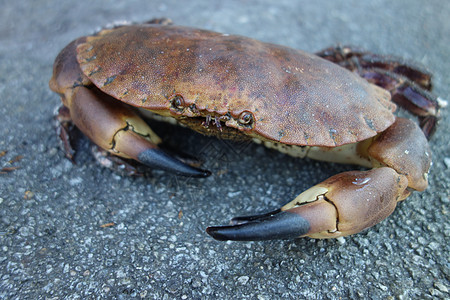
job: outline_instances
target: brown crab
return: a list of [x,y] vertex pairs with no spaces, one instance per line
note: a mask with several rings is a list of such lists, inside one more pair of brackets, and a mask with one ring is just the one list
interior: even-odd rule
[[[210,172],[186,164],[168,155],[157,146],[162,141],[142,119],[142,115],[176,121],[201,133],[226,138],[247,138],[295,156],[359,165],[371,169],[367,171],[355,171],[338,174],[312,187],[281,208],[268,214],[234,218],[231,225],[206,228],[209,234],[218,240],[259,240],[307,236],[315,238],[338,237],[356,233],[381,221],[392,213],[398,201],[405,199],[413,190],[422,191],[426,188],[431,158],[427,138],[434,130],[439,107],[434,97],[429,92],[431,84],[429,73],[402,61],[370,54],[351,47],[329,48],[315,55],[286,47],[265,43],[248,38],[171,25],[164,18],[141,25],[120,26],[74,40],[56,58],[50,88],[61,96],[63,104],[59,118],[65,124],[69,119],[97,145],[115,155],[136,160],[153,168],[160,168],[184,176],[206,177]],[[420,127],[408,119],[396,118],[393,113],[396,107],[392,100],[420,118]],[[71,152],[66,133],[63,129],[62,134],[67,153]]]

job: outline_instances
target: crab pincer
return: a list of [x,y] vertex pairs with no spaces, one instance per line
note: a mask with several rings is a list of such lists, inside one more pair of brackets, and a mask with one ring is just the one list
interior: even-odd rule
[[[134,110],[104,93],[94,86],[81,70],[76,59],[76,50],[78,45],[85,42],[84,37],[74,41],[61,51],[54,64],[54,75],[50,82],[51,89],[60,94],[65,109],[69,111],[70,119],[80,130],[98,146],[113,154],[126,159],[133,159],[152,168],[166,170],[178,175],[196,177],[206,177],[210,175],[209,171],[188,165],[170,155],[157,146],[162,143],[160,138]],[[105,85],[111,84],[113,80],[111,78]]]
[[220,240],[233,240],[242,241],[279,239],[308,236],[314,238],[334,238],[353,234],[373,226],[388,217],[394,210],[398,202],[407,198],[413,190],[423,191],[427,186],[427,176],[431,163],[431,159],[427,141],[420,128],[413,122],[407,119],[399,118],[390,128],[374,138],[368,145],[361,145],[365,150],[361,150],[360,155],[365,156],[372,164],[373,169],[366,171],[351,171],[337,174],[303,192],[293,200],[276,211],[261,215],[232,218],[231,225],[208,227],[206,231],[214,238]]
[[405,189],[408,181],[390,168],[379,168],[368,171],[355,171],[338,174],[304,192],[280,209],[268,214],[257,216],[239,217],[232,219],[232,225],[228,226],[207,228],[207,232],[217,240],[264,240],[293,238],[307,236],[315,238],[333,238],[348,235],[359,232],[380,222],[392,213],[398,201],[405,198]]

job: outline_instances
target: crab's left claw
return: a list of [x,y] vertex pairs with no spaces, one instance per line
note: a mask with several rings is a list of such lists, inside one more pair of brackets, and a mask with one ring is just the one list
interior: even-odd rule
[[243,241],[281,239],[306,236],[314,238],[332,238],[354,234],[374,225],[384,219],[392,213],[398,201],[407,197],[410,192],[406,190],[408,183],[406,177],[387,167],[364,171],[354,171],[338,174],[311,188],[302,193],[295,199],[277,211],[263,215],[233,218],[231,225],[227,226],[210,227],[205,231],[217,240],[232,240]]
[[266,214],[254,216],[240,217],[235,218],[231,221],[233,225],[225,226],[209,227],[206,229],[207,233],[217,240],[251,241],[289,238],[293,238],[304,235],[309,231],[310,225],[308,221],[300,215],[286,211],[276,210],[276,211]]
[[259,216],[241,217],[233,219],[231,226],[210,227],[206,231],[217,240],[263,240],[306,236],[314,238],[334,238],[357,233],[378,223],[390,215],[394,210],[398,201],[405,199],[413,190],[422,191],[427,187],[427,177],[431,162],[431,158],[427,141],[421,130],[415,123],[408,119],[398,118],[394,124],[365,145],[366,151],[365,155],[372,161],[373,169],[366,171],[353,171],[341,173],[331,177],[307,190],[277,211]]

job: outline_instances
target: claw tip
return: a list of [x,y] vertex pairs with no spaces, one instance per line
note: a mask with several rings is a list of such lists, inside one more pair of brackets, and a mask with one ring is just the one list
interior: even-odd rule
[[226,241],[229,240],[226,236],[220,233],[220,228],[222,227],[218,226],[215,227],[213,226],[209,227],[207,227],[206,230],[207,233],[216,240],[222,241]]
[[255,241],[292,238],[300,237],[308,233],[310,229],[310,225],[308,221],[299,215],[294,213],[286,212],[281,212],[274,214],[266,214],[259,216],[245,217],[248,221],[242,224],[223,226],[214,226],[206,228],[206,232],[216,240],[224,241],[228,240],[241,241]]
[[200,177],[207,177],[211,175],[211,171],[201,169],[188,165],[184,163],[179,160],[172,157],[163,151],[159,149],[155,149],[147,149],[139,154],[138,159],[141,162],[151,167],[173,172],[179,175],[185,176]]

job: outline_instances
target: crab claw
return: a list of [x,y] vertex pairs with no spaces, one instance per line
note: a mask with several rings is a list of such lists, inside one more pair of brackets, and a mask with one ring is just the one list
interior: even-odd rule
[[271,213],[260,215],[234,218],[229,226],[210,227],[206,229],[207,233],[217,240],[230,240],[243,241],[281,239],[308,236],[314,238],[333,238],[357,233],[380,222],[392,213],[397,202],[407,197],[410,192],[406,190],[408,183],[406,177],[387,167],[363,171],[354,171],[338,174],[307,190],[282,208]]
[[77,46],[85,41],[84,37],[72,42],[60,53],[55,61],[53,76],[49,84],[51,89],[60,94],[64,107],[60,112],[64,112],[64,122],[71,121],[92,141],[100,147],[113,154],[124,158],[136,160],[152,168],[161,169],[183,176],[202,177],[210,176],[210,172],[189,165],[169,155],[158,147],[162,141],[141,118],[135,111],[114,98],[103,93],[91,83],[81,70],[75,56]]
[[208,227],[205,231],[216,240],[255,241],[262,240],[294,238],[306,234],[310,228],[309,222],[300,215],[286,211],[277,210],[267,214],[233,218],[231,222],[233,225],[226,226]]
[[[115,155],[136,160],[152,168],[165,170],[183,176],[202,177],[206,177],[210,175],[209,171],[200,169],[186,164],[163,151],[158,146],[162,141],[134,111],[119,103],[112,105],[110,99],[105,99],[106,96],[101,97],[94,91],[84,88],[78,88],[78,91],[73,96],[75,100],[70,108],[73,121],[88,137],[98,145]],[[89,106],[89,110],[84,108]]]
[[156,148],[152,149],[151,148],[145,150],[138,154],[137,160],[150,167],[153,168],[169,171],[174,173],[178,175],[194,177],[206,177],[212,174],[210,171],[194,167],[184,163],[161,150]]

